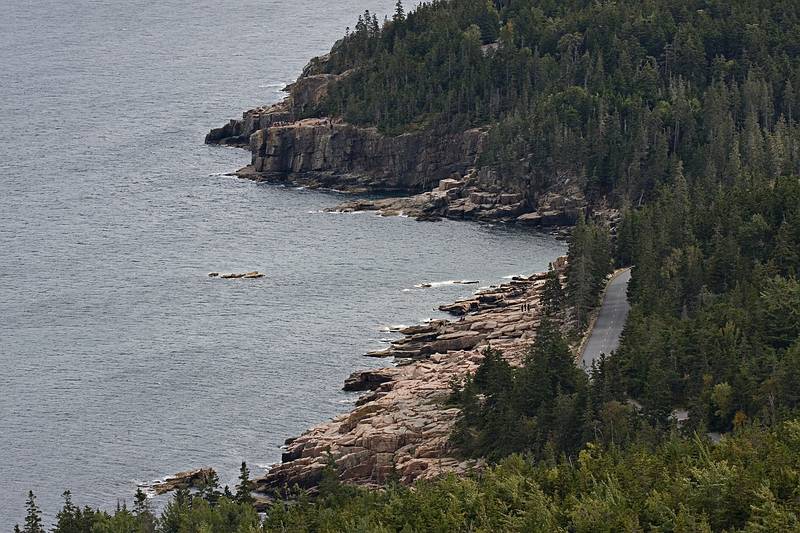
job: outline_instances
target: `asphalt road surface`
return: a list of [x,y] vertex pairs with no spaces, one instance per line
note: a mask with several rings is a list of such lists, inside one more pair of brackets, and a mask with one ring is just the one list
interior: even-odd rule
[[603,353],[609,355],[618,348],[621,334],[630,308],[627,298],[627,289],[631,276],[631,272],[629,268],[620,274],[610,282],[607,288],[598,317],[583,351],[581,358],[581,366],[588,371],[591,367],[592,362],[599,358]]

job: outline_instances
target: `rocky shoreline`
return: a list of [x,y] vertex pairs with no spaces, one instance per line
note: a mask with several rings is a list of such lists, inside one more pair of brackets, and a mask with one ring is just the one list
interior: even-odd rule
[[533,194],[518,181],[506,182],[490,169],[480,167],[480,155],[486,148],[488,129],[476,128],[454,133],[432,129],[391,136],[382,134],[375,128],[350,124],[334,117],[310,117],[333,85],[350,74],[319,74],[326,57],[313,59],[296,82],[286,87],[287,97],[279,103],[245,111],[241,118],[211,130],[205,139],[205,143],[242,147],[251,151],[251,164],[234,173],[239,177],[256,181],[289,183],[314,188],[324,188],[353,193],[391,193],[405,196],[380,200],[356,200],[340,206],[340,210],[376,210],[385,214],[400,213],[422,220],[445,218],[499,221],[535,227],[568,226],[574,224],[580,212],[586,209],[587,203],[577,184],[566,178],[547,191]]
[[[246,111],[241,118],[209,132],[205,143],[244,147],[251,151],[251,164],[235,173],[241,178],[358,193],[399,193],[403,195],[377,199],[354,199],[333,209],[341,212],[374,211],[384,216],[403,215],[430,222],[443,218],[496,221],[538,228],[571,226],[588,206],[577,184],[566,178],[552,189],[532,195],[529,189],[519,190],[520,182],[506,184],[492,169],[480,168],[479,160],[487,141],[487,129],[472,129],[456,133],[428,130],[387,137],[374,128],[354,125],[333,117],[310,117],[335,83],[351,73],[320,74],[326,57],[313,59],[296,82],[285,89],[289,96],[278,104]],[[357,401],[355,409],[287,441],[281,462],[255,481],[255,492],[267,497],[279,496],[292,486],[314,490],[325,468],[333,461],[341,481],[375,487],[394,477],[404,483],[436,477],[448,472],[463,472],[477,464],[462,460],[448,442],[459,409],[447,403],[454,383],[477,369],[488,346],[500,349],[509,360],[519,363],[539,323],[539,304],[545,273],[540,273],[481,291],[472,297],[439,308],[460,318],[453,320],[437,320],[400,330],[403,336],[384,350],[365,354],[372,357],[395,357],[396,366],[353,373],[344,385],[344,390],[367,392]],[[554,267],[563,272],[563,258]]]
[[541,198],[538,209],[531,211],[523,195],[518,193],[485,192],[480,186],[481,181],[476,172],[472,171],[462,178],[448,178],[440,180],[438,186],[432,190],[411,196],[374,199],[358,199],[343,203],[330,211],[340,212],[375,211],[383,216],[408,216],[420,221],[437,221],[443,218],[462,220],[493,221],[516,224],[534,228],[544,227],[548,228],[574,226],[583,207],[575,197],[568,198],[562,195],[552,193]]
[[[517,277],[507,283],[478,292],[471,297],[439,308],[460,317],[454,320],[435,320],[400,330],[403,337],[391,343],[388,349],[366,355],[376,357],[396,357],[397,366],[353,373],[345,382],[343,390],[364,391],[353,411],[312,428],[299,437],[287,440],[281,462],[255,481],[255,492],[269,496],[280,495],[293,486],[313,490],[319,482],[324,469],[332,460],[341,481],[368,486],[377,486],[394,477],[404,483],[433,478],[449,472],[461,473],[480,464],[461,459],[449,443],[450,433],[460,410],[447,403],[454,383],[475,371],[483,358],[482,351],[489,346],[501,350],[510,361],[518,363],[534,337],[540,318],[540,299],[546,273],[540,273],[527,277]],[[566,262],[561,257],[553,266],[562,274]]]

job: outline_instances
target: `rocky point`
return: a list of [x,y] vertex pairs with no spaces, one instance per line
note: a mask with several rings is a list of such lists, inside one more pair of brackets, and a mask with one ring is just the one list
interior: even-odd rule
[[421,220],[435,220],[443,217],[463,219],[498,220],[534,226],[562,226],[574,224],[580,210],[585,208],[586,202],[578,187],[566,179],[554,185],[550,190],[533,194],[518,183],[506,183],[492,170],[480,167],[480,156],[486,146],[488,131],[485,127],[456,132],[427,129],[392,136],[381,133],[376,128],[350,124],[336,117],[312,116],[333,86],[351,72],[336,75],[319,73],[327,58],[323,57],[312,61],[295,83],[286,87],[287,97],[277,104],[257,108],[244,112],[242,118],[210,131],[205,143],[240,146],[251,150],[251,163],[236,173],[240,177],[260,181],[288,182],[313,188],[326,188],[355,193],[388,192],[413,195],[373,202],[359,200],[343,205],[342,210],[371,209],[388,214],[403,213]]

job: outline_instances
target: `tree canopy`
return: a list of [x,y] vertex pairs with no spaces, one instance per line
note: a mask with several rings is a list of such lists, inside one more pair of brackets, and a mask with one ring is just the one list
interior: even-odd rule
[[533,0],[438,0],[423,3],[408,15],[401,11],[382,25],[367,11],[352,32],[336,45],[323,69],[330,73],[349,73],[311,115],[334,114],[357,124],[373,124],[389,135],[422,128],[459,129],[490,127],[490,141],[481,161],[522,190],[539,191],[559,180],[578,178],[589,195],[607,195],[639,202],[677,174],[677,160],[689,180],[702,178],[712,183],[734,180],[753,171],[776,176],[800,171],[800,91],[800,6],[794,0],[621,0],[617,2]]

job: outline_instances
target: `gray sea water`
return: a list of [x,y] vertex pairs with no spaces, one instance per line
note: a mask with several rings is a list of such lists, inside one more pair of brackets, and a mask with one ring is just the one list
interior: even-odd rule
[[[551,237],[500,227],[457,222],[424,223],[369,214],[339,215],[320,212],[344,199],[336,194],[245,182],[222,175],[246,164],[249,155],[237,149],[203,146],[203,134],[246,108],[278,100],[280,87],[294,79],[311,56],[324,53],[365,8],[383,15],[393,8],[394,0],[211,1],[207,0],[0,0],[0,531],[6,531],[23,518],[26,491],[34,490],[49,522],[60,507],[62,490],[71,489],[77,504],[113,508],[120,499],[130,502],[137,484],[191,467],[214,466],[224,482],[232,482],[243,459],[255,470],[279,459],[284,439],[349,408],[356,396],[339,391],[344,378],[355,369],[384,364],[360,356],[381,346],[383,327],[436,317],[435,306],[469,294],[476,287],[452,285],[415,290],[417,282],[470,278],[497,284],[503,276],[541,270],[565,248]],[[230,281],[208,279],[207,272],[256,270],[268,273],[264,280]]]

